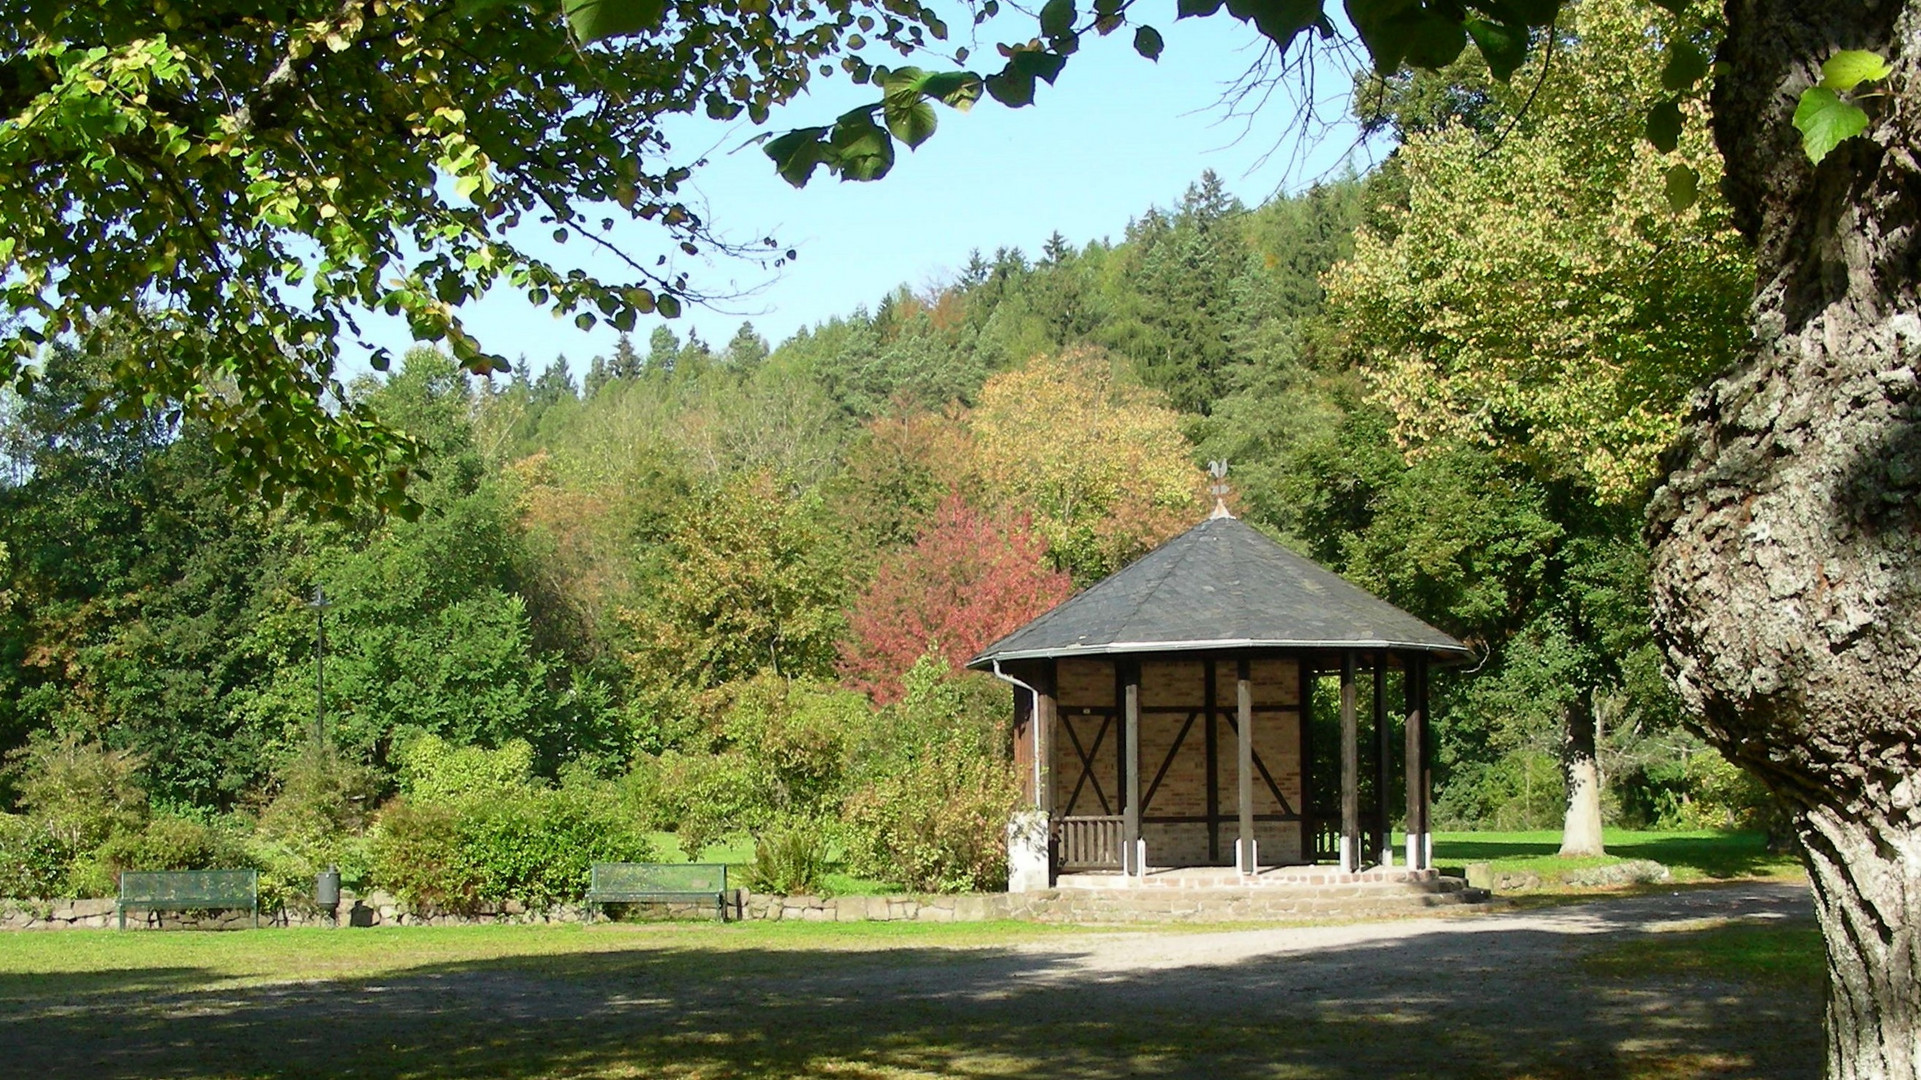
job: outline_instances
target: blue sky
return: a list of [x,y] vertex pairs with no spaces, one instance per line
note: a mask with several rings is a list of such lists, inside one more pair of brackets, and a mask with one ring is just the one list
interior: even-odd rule
[[[1076,245],[1121,234],[1128,221],[1152,205],[1171,205],[1204,169],[1213,168],[1235,194],[1251,204],[1341,170],[1346,160],[1363,169],[1377,156],[1356,146],[1352,127],[1318,131],[1299,155],[1300,105],[1279,94],[1249,123],[1226,116],[1221,93],[1260,55],[1255,33],[1224,16],[1158,23],[1167,43],[1158,64],[1134,54],[1129,30],[1086,43],[1053,89],[1042,85],[1035,107],[1011,111],[988,99],[966,115],[942,108],[938,133],[915,153],[903,150],[891,174],[875,184],[840,183],[822,172],[800,191],[783,182],[757,147],[742,145],[760,128],[690,120],[672,131],[677,153],[710,160],[694,177],[695,202],[722,236],[741,242],[772,235],[801,256],[780,271],[740,259],[681,260],[702,291],[740,295],[711,307],[693,307],[668,324],[684,339],[691,328],[712,343],[724,343],[745,318],[774,344],[802,327],[874,302],[899,283],[918,289],[946,281],[973,251],[1015,245],[1033,254],[1055,229]],[[464,310],[469,327],[490,348],[539,371],[563,353],[578,376],[591,356],[612,350],[616,334],[603,326],[587,332],[502,290]],[[772,130],[822,123],[876,94],[837,75],[773,117]],[[1340,63],[1325,63],[1318,74],[1320,114],[1344,116],[1347,78]],[[650,259],[663,245],[663,233],[640,223],[622,223],[611,237]],[[577,244],[541,253],[620,279],[622,275]],[[974,66],[991,62],[994,39],[1032,33],[1008,23],[999,36],[984,35]],[[391,323],[375,330],[376,340],[398,351],[409,344],[401,327]],[[659,321],[643,321],[633,336],[641,342]]]

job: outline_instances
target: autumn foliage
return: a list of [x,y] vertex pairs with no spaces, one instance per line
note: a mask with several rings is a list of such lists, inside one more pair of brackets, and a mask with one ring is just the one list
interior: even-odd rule
[[934,652],[955,669],[987,645],[1065,599],[1073,591],[1069,574],[1049,568],[1045,545],[1024,519],[1010,521],[991,517],[951,494],[938,508],[914,544],[888,556],[850,614],[851,638],[842,645],[841,669],[848,681],[884,704],[900,699],[902,675],[923,655]]

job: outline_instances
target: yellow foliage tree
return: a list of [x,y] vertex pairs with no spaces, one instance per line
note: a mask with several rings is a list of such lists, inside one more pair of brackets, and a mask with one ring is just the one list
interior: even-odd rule
[[[1398,438],[1411,451],[1460,439],[1486,445],[1550,478],[1575,480],[1606,501],[1630,500],[1656,478],[1656,456],[1678,436],[1687,393],[1733,361],[1746,336],[1753,263],[1717,190],[1723,165],[1698,117],[1668,154],[1640,138],[1641,115],[1621,103],[1641,100],[1661,82],[1662,26],[1645,6],[1622,0],[1592,0],[1572,8],[1575,34],[1516,128],[1496,139],[1459,125],[1409,139],[1399,153],[1411,185],[1408,206],[1393,217],[1392,234],[1362,229],[1352,257],[1326,278],[1330,309],[1368,360],[1374,391],[1395,417]],[[1538,71],[1516,77],[1515,86],[1534,86]],[[1683,210],[1672,209],[1694,191],[1700,196]]]
[[1027,515],[1048,544],[1051,558],[1084,585],[1112,572],[1193,523],[1202,511],[1206,477],[1193,460],[1193,449],[1180,429],[1179,414],[1163,405],[1158,394],[1124,379],[1115,361],[1098,349],[1081,348],[1036,358],[1025,367],[996,376],[985,384],[968,420],[975,435],[977,459],[988,499],[1002,510]]

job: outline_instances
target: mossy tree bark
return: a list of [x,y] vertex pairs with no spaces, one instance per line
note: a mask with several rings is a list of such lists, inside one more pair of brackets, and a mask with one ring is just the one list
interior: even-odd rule
[[[1699,714],[1702,732],[1729,757],[1758,774],[1794,808],[1827,945],[1829,1072],[1835,1078],[1921,1076],[1921,690],[1921,387],[1915,375],[1921,335],[1915,282],[1921,261],[1921,165],[1916,152],[1921,97],[1921,5],[1910,2],[1833,3],[1829,0],[1731,0],[1713,101],[1715,135],[1727,163],[1727,191],[1741,227],[1756,243],[1760,278],[1752,316],[1754,337],[1741,362],[1700,396],[1669,480],[1651,504],[1656,629],[1678,688]],[[1796,103],[1825,58],[1844,48],[1873,50],[1895,64],[1884,95],[1870,100],[1867,135],[1842,142],[1819,167],[1809,165],[1790,122]]]

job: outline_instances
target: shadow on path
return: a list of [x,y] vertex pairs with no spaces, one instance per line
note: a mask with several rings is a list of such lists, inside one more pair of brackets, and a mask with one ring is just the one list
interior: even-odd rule
[[28,990],[23,976],[0,976],[0,1077],[316,1077],[467,1078],[513,1076],[742,1077],[1201,1077],[1540,1077],[1816,1076],[1820,1067],[1820,987],[1777,988],[1677,977],[1626,980],[1592,975],[1581,956],[1673,921],[1718,916],[1806,918],[1805,889],[1767,886],[1611,901],[1540,913],[1353,926],[1093,935],[993,947],[710,949],[635,930],[631,949],[421,966],[381,979],[222,989],[181,968],[123,972]]

